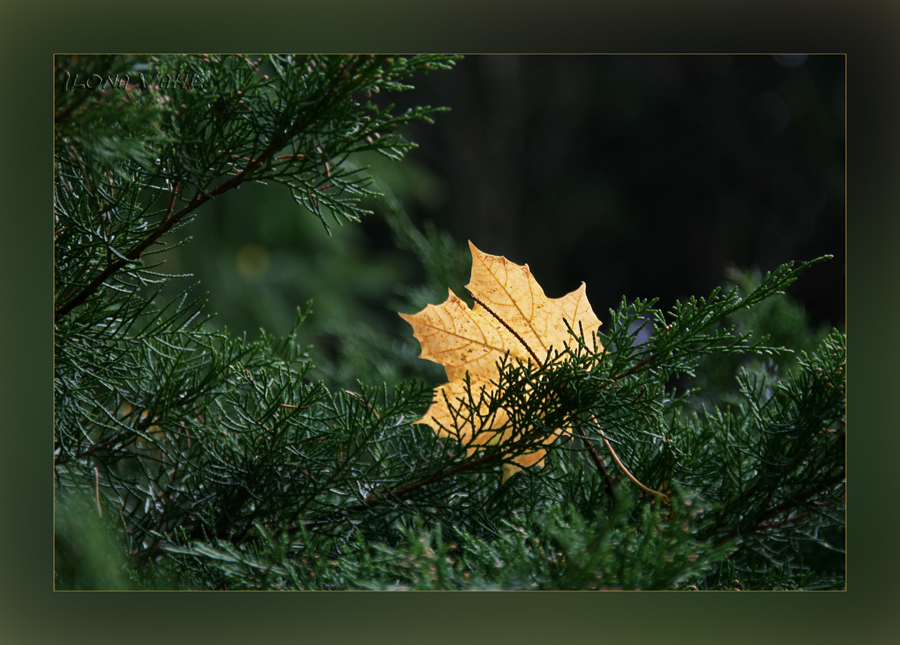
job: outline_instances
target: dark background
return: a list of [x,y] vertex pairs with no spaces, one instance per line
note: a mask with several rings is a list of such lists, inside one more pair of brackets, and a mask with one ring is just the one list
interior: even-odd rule
[[810,270],[790,292],[806,303],[815,321],[841,325],[844,320],[844,56],[758,56],[470,56],[453,70],[418,79],[415,91],[391,98],[401,105],[420,103],[452,107],[432,125],[422,124],[410,129],[410,138],[421,145],[410,156],[442,181],[445,198],[435,205],[408,204],[419,219],[431,219],[463,244],[470,238],[480,249],[529,265],[549,296],[559,296],[586,281],[590,298],[599,312],[616,305],[621,297],[660,297],[662,306],[692,295],[705,295],[722,281],[726,264],[771,270],[784,262],[834,254],[834,260]]

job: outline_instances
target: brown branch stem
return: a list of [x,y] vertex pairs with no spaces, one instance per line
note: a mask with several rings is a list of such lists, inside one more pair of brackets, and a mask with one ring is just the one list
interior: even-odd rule
[[[191,213],[208,201],[230,190],[239,186],[250,178],[250,174],[262,166],[266,160],[285,146],[287,142],[308,126],[315,117],[311,116],[274,140],[263,152],[250,162],[240,172],[226,180],[209,192],[198,190],[189,203],[178,211],[162,219],[154,231],[128,251],[125,256],[107,264],[100,274],[71,299],[56,306],[55,321],[59,319],[73,309],[83,303],[104,284],[107,279],[130,262],[138,261],[146,250]],[[321,104],[325,110],[330,104],[334,88],[332,86],[322,99]]]
[[102,449],[117,442],[130,433],[130,431],[123,431],[103,443],[97,444],[73,456],[61,457],[55,460],[54,464],[58,466],[69,462],[70,461],[79,459],[98,450]]
[[[334,517],[339,517],[349,513],[358,512],[385,503],[390,498],[397,498],[432,483],[439,481],[457,473],[483,465],[500,459],[514,451],[513,447],[480,458],[464,462],[448,470],[437,473],[417,482],[390,491],[384,490],[370,494],[360,503],[334,512],[331,516],[309,521],[300,526],[293,526],[286,529],[287,535],[293,535],[304,529],[308,529],[315,525],[331,522]],[[238,542],[245,538],[249,540],[259,539],[256,535],[247,535],[250,526],[233,538],[233,542]]]
[[58,319],[80,305],[114,274],[130,262],[139,260],[145,251],[189,214],[211,199],[222,194],[246,181],[250,172],[261,166],[265,158],[281,148],[284,142],[280,139],[269,146],[263,154],[241,172],[225,181],[208,193],[198,190],[189,203],[178,211],[162,219],[154,231],[126,253],[124,258],[119,258],[107,264],[101,273],[75,296],[57,307],[55,317]]
[[604,465],[600,457],[581,424],[576,422],[574,425],[576,431],[580,436],[587,447],[594,463],[599,472],[602,474],[606,482],[608,495],[612,498],[614,497],[614,490],[615,482],[609,474]]
[[510,448],[473,460],[464,462],[451,469],[434,474],[420,481],[394,490],[389,492],[371,493],[360,503],[347,509],[349,511],[357,511],[366,509],[384,502],[387,497],[399,497],[426,485],[439,481],[459,472],[473,468],[499,459],[512,452],[514,448]]
[[722,536],[723,541],[729,540],[742,535],[772,528],[791,522],[797,521],[806,515],[802,514],[782,521],[769,524],[764,523],[768,520],[794,508],[804,503],[810,498],[845,479],[845,473],[840,473],[822,482],[762,513],[749,522],[741,526],[736,527]]

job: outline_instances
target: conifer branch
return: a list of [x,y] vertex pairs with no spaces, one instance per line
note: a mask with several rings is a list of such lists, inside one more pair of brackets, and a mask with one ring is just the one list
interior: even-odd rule
[[55,317],[57,320],[82,303],[102,286],[108,278],[130,263],[140,260],[145,251],[184,219],[188,215],[210,200],[238,187],[251,178],[252,172],[263,166],[266,160],[272,156],[308,124],[311,119],[300,124],[271,143],[264,151],[237,174],[224,181],[211,191],[202,191],[198,189],[189,203],[178,211],[162,219],[154,231],[137,244],[122,257],[110,262],[99,275],[71,299],[57,306]]
[[[509,349],[480,383],[464,376],[461,394],[435,396],[432,372],[413,362],[414,346],[356,316],[342,325],[323,324],[299,310],[293,331],[284,338],[211,331],[201,298],[163,295],[171,275],[144,263],[205,204],[247,183],[277,183],[323,220],[355,221],[375,188],[385,195],[374,209],[426,270],[426,282],[395,292],[409,311],[450,290],[460,293],[473,263],[448,233],[419,228],[355,153],[375,151],[393,159],[412,146],[394,130],[436,111],[420,106],[399,114],[357,96],[401,89],[413,72],[450,66],[442,57],[159,57],[150,62],[162,72],[204,71],[204,82],[188,92],[153,83],[124,101],[117,90],[58,95],[54,225],[55,253],[54,470],[57,588],[70,586],[88,550],[72,548],[84,522],[98,522],[85,532],[116,531],[109,554],[124,587],[202,589],[731,589],[736,578],[747,588],[843,589],[846,337],[838,330],[816,332],[777,295],[812,263],[785,265],[763,278],[740,275],[739,289],[691,299],[662,312],[652,300],[625,301],[604,320],[602,343],[589,343],[600,317],[578,319],[542,356],[521,326],[504,320],[501,302],[482,295],[478,313]],[[127,57],[65,59],[83,75],[145,63]],[[448,409],[435,428],[421,425],[422,411],[442,399]],[[527,473],[503,481],[499,465],[527,467]],[[619,494],[626,477],[650,496]],[[321,361],[308,346],[323,338],[329,346]],[[769,334],[795,353],[764,346]]]

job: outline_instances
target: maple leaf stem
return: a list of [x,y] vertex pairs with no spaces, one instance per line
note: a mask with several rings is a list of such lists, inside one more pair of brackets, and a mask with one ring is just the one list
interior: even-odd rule
[[509,332],[513,334],[518,341],[522,344],[535,361],[536,366],[542,364],[536,354],[524,340],[510,325],[472,294],[470,294],[473,300],[482,307],[495,319],[506,328]]
[[658,497],[662,499],[664,503],[668,504],[669,500],[668,496],[660,492],[647,487],[634,477],[620,459],[602,429],[597,422],[595,417],[592,416],[596,426],[604,442],[617,464],[624,474],[640,488],[644,491],[650,494]]

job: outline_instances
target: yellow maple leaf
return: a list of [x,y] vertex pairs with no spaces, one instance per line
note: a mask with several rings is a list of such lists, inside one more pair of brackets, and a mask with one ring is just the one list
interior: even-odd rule
[[[518,265],[501,256],[486,255],[469,242],[472,258],[472,275],[467,288],[476,304],[471,308],[451,291],[446,302],[439,305],[429,305],[418,314],[400,316],[411,324],[422,349],[420,357],[444,365],[449,382],[436,388],[432,406],[417,423],[427,424],[440,436],[451,437],[466,446],[469,456],[481,446],[503,444],[515,437],[508,415],[503,409],[490,410],[490,401],[496,394],[499,371],[498,365],[503,358],[539,365],[578,342],[571,332],[580,334],[584,342],[597,351],[603,350],[594,333],[601,323],[592,310],[586,296],[584,283],[576,290],[559,299],[548,299],[526,265]],[[546,450],[542,448],[517,455],[504,466],[503,482],[520,468],[543,463]],[[565,429],[561,427],[546,437],[542,443],[551,444]],[[528,429],[519,429],[515,436],[524,436]]]

